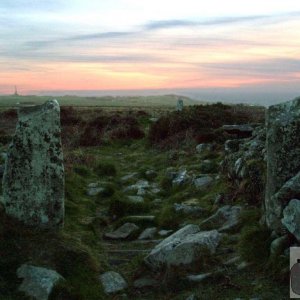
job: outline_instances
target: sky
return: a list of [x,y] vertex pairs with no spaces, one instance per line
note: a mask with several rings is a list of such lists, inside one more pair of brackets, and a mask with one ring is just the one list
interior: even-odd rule
[[25,94],[58,91],[119,90],[185,89],[192,90],[240,90],[250,93],[254,91],[287,92],[298,95],[300,83],[300,0],[294,0],[238,0],[183,0],[58,0],[0,0],[0,94],[12,93],[15,84],[20,92]]

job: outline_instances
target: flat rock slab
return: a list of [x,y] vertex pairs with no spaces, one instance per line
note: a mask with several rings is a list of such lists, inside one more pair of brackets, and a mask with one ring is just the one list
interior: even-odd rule
[[109,233],[105,233],[104,236],[106,238],[119,240],[117,239],[127,239],[131,237],[135,234],[136,234],[139,229],[139,227],[133,223],[126,223],[113,232]]
[[193,185],[194,183],[195,187],[200,189],[205,188],[212,184],[213,182],[213,178],[209,176],[204,176],[197,178],[193,180]]
[[123,277],[118,273],[113,271],[110,271],[100,275],[100,280],[104,288],[105,293],[108,294],[113,294],[121,291],[127,288],[128,287],[127,283]]
[[133,284],[134,288],[141,289],[146,288],[150,288],[159,286],[159,282],[156,280],[150,277],[143,277],[136,280],[135,280]]
[[64,217],[64,173],[63,156],[61,142],[60,109],[58,102],[55,99],[39,106],[20,108],[18,118],[15,134],[8,150],[3,179],[3,204],[7,214],[21,221],[27,225],[49,228],[58,227],[63,225]]
[[22,283],[18,289],[23,292],[28,296],[38,300],[47,300],[53,288],[60,280],[64,280],[62,276],[56,272],[56,271],[30,265],[24,264],[17,270],[17,276],[24,279]]
[[147,228],[142,232],[138,238],[140,240],[149,239],[153,239],[157,231],[157,227],[150,227],[152,228]]

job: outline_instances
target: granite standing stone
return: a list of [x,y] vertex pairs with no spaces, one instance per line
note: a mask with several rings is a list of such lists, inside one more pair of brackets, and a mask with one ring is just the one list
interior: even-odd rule
[[285,198],[274,196],[284,185],[288,181],[298,173],[300,169],[300,98],[295,99],[295,100],[272,106],[269,107],[266,117],[267,135],[266,147],[267,151],[267,178],[265,198],[266,220],[267,225],[273,230],[280,231],[282,214],[283,209],[287,204],[295,195],[286,196]]
[[15,134],[12,142],[8,150],[3,179],[3,203],[7,215],[11,216],[21,221],[26,225],[35,226],[43,228],[53,228],[62,226],[64,219],[64,171],[62,147],[61,142],[60,109],[58,102],[54,99],[39,106],[20,108],[18,114],[18,121]]

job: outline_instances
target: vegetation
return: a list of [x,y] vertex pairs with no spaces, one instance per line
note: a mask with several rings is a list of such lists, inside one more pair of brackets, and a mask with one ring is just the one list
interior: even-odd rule
[[[225,105],[217,105],[188,107],[181,112],[170,112],[164,108],[138,109],[85,108],[63,107],[61,113],[64,154],[66,174],[65,199],[66,216],[64,229],[57,233],[31,230],[8,218],[1,211],[0,220],[0,299],[26,299],[22,293],[17,292],[20,281],[16,276],[16,269],[24,262],[55,269],[66,279],[57,286],[51,295],[51,300],[73,300],[118,299],[118,295],[110,297],[104,294],[99,278],[100,273],[111,270],[119,271],[131,285],[126,292],[129,299],[184,299],[194,292],[202,299],[220,299],[249,298],[258,295],[265,299],[284,299],[285,287],[273,282],[274,278],[265,270],[269,265],[274,274],[279,274],[274,262],[269,257],[270,233],[266,228],[259,226],[261,198],[254,188],[246,185],[240,192],[240,197],[235,197],[236,187],[223,175],[207,189],[198,189],[190,183],[174,186],[170,175],[184,167],[191,176],[207,172],[215,176],[222,158],[222,143],[228,137],[219,127],[226,123],[251,123],[260,120],[261,109],[248,107],[232,107]],[[217,210],[215,199],[220,194],[225,195],[222,204],[234,204],[249,203],[240,218],[241,233],[226,240],[222,246],[230,253],[219,253],[213,258],[206,256],[193,267],[194,274],[209,271],[212,265],[220,266],[220,273],[200,284],[192,285],[181,278],[187,271],[169,269],[154,276],[161,283],[158,288],[137,290],[132,287],[132,281],[149,272],[143,263],[144,253],[130,256],[113,254],[121,250],[145,250],[144,244],[133,241],[116,242],[103,240],[103,234],[129,222],[138,225],[142,229],[155,226],[159,229],[176,230],[185,223],[199,224]],[[1,112],[0,124],[2,129],[0,137],[9,136],[8,140],[3,140],[0,153],[6,150],[14,130],[16,119],[15,110],[6,110]],[[238,272],[232,267],[223,268],[222,263],[236,249],[242,258],[257,265],[244,272]],[[141,180],[148,181],[151,189],[157,189],[142,196],[143,201],[134,201],[129,197],[137,193],[127,188]],[[200,216],[188,215],[175,211],[174,203],[192,203],[204,209]],[[215,151],[200,154],[196,153],[194,145],[201,142],[214,142]],[[264,172],[262,165],[250,161],[249,170],[253,181]],[[101,190],[96,196],[88,196],[87,190],[90,183],[99,183]],[[253,201],[243,201],[249,192]],[[147,240],[147,251],[155,245]],[[279,261],[282,268],[287,263],[282,257]],[[155,122],[149,119],[154,116],[160,118]],[[157,233],[153,239],[162,239]],[[138,218],[150,215],[154,218]],[[69,101],[66,97],[60,101]],[[106,100],[113,103],[113,99]]]

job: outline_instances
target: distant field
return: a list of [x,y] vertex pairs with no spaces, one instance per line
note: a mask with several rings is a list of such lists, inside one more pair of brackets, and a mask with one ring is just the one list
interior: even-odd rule
[[67,96],[54,97],[50,96],[0,96],[0,107],[16,107],[20,105],[34,105],[41,104],[48,100],[53,98],[57,99],[61,106],[82,106],[87,107],[87,106],[110,107],[114,108],[115,107],[174,107],[175,109],[178,99],[182,99],[184,101],[184,105],[189,105],[204,104],[204,102],[196,101],[186,97],[175,95],[163,95],[161,96],[122,96],[114,97],[110,96],[98,97],[89,97]]

